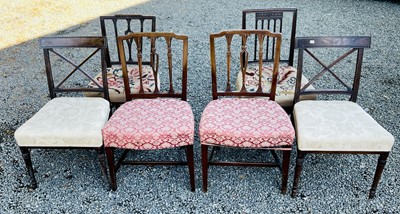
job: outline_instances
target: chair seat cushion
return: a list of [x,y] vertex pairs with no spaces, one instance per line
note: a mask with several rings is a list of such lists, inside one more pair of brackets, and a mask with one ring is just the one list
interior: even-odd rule
[[127,102],[118,108],[102,130],[105,147],[109,147],[142,150],[150,150],[176,147],[189,145],[193,145],[194,135],[194,117],[190,105],[184,101],[176,99],[138,99]]
[[109,102],[102,98],[68,97],[53,98],[46,104],[31,118],[15,131],[15,137],[17,144],[21,147],[100,147],[102,144],[102,139],[101,130],[108,119],[110,110]]
[[201,144],[212,145],[218,145],[236,147],[261,148],[262,147],[291,146],[293,142],[295,133],[294,129],[288,116],[284,110],[276,102],[265,99],[245,98],[226,98],[211,101],[206,107],[202,115],[199,129]]
[[298,149],[305,151],[391,151],[394,141],[394,137],[381,126],[367,113],[356,103],[348,101],[301,101],[294,106],[294,117],[297,134],[297,141]]
[[[110,68],[107,68],[107,78],[109,90],[110,101],[113,103],[122,103],[126,101],[123,78],[123,74],[122,70],[121,65],[114,65]],[[150,66],[142,66],[142,76],[143,86],[144,92],[153,92],[155,89],[155,79],[154,74]],[[131,93],[138,93],[140,88],[140,82],[139,67],[136,65],[128,65],[127,68],[130,82],[129,82],[131,89]],[[102,76],[101,72],[94,77],[94,78],[101,87],[102,85]],[[85,95],[88,96],[93,96],[97,97],[102,96],[102,93],[92,92],[86,92]],[[90,82],[88,86],[96,88],[98,87],[94,82]],[[158,89],[160,86],[160,82],[158,79]]]
[[[277,82],[276,94],[275,101],[283,107],[291,107],[293,104],[295,90],[297,70],[291,66],[279,66]],[[253,92],[257,91],[259,78],[258,71],[258,67],[253,64],[247,68],[245,78],[245,86],[247,91]],[[272,79],[272,74],[273,66],[264,65],[262,69],[262,82],[263,92],[269,92],[270,90]],[[236,84],[236,89],[241,91],[242,81],[242,73],[238,72]],[[299,100],[313,100],[317,97],[314,95],[302,95]],[[308,83],[308,79],[303,75],[301,81],[303,86]],[[307,89],[314,89],[311,84]]]

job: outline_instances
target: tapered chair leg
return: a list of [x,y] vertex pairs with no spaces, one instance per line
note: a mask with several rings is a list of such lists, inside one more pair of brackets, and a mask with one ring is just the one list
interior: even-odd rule
[[386,164],[387,158],[389,154],[389,152],[385,153],[384,153],[379,156],[378,162],[373,182],[372,187],[370,191],[369,196],[370,199],[374,198],[378,184],[385,166]]
[[104,148],[104,146],[99,147],[101,148],[96,149],[98,158],[99,160],[100,165],[103,178],[104,181],[109,184],[109,181],[107,173],[106,160]]
[[288,174],[289,170],[290,158],[291,150],[284,150],[283,152],[282,169],[282,180],[281,193],[284,194],[285,194],[287,190]]
[[293,198],[296,197],[299,183],[304,160],[304,153],[302,151],[298,150],[297,153],[296,165],[295,170],[294,180],[291,197]]
[[190,180],[191,191],[195,191],[195,183],[194,168],[194,164],[193,145],[188,145],[190,146],[186,146],[186,154],[188,165],[189,170]]
[[35,178],[34,171],[32,165],[32,163],[29,149],[20,147],[21,152],[29,174],[31,182],[31,187],[32,189],[36,189],[37,187],[37,182]]
[[201,145],[202,159],[202,170],[203,188],[203,192],[207,192],[208,180],[208,145]]
[[114,161],[114,153],[113,148],[107,147],[105,148],[106,152],[107,158],[109,169],[110,174],[111,188],[114,192],[117,189],[116,178],[115,166]]

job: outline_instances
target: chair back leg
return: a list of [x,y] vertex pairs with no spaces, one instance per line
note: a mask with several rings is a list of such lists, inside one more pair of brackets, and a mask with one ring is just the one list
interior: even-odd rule
[[283,194],[285,194],[287,190],[288,175],[290,160],[291,150],[285,150],[283,151],[282,168],[282,181],[281,192]]
[[104,146],[100,146],[102,147],[96,149],[97,154],[99,161],[101,169],[102,176],[105,183],[109,184],[109,181],[107,173],[106,163],[106,159],[105,155]]
[[208,149],[208,145],[201,145],[202,158],[202,170],[203,188],[203,192],[207,192],[208,180]]
[[189,170],[190,182],[191,191],[194,192],[195,190],[195,183],[194,166],[194,158],[193,145],[188,145],[190,146],[186,146],[186,154],[188,166]]
[[304,155],[306,154],[299,150],[297,150],[297,155],[295,171],[293,186],[291,196],[292,198],[296,197],[297,192],[300,179],[300,177],[303,165],[304,159]]
[[24,148],[20,147],[21,152],[25,163],[30,177],[31,183],[31,187],[32,189],[36,189],[37,187],[37,182],[35,178],[34,171],[32,165],[32,163],[29,149],[28,148]]
[[370,199],[374,198],[378,184],[385,166],[386,164],[387,158],[389,154],[389,152],[385,153],[380,154],[377,165],[376,171],[375,173],[373,182],[372,187],[370,191],[369,198]]
[[116,179],[116,173],[114,161],[114,153],[113,148],[109,147],[107,147],[105,148],[107,159],[108,164],[109,168],[110,176],[110,182],[111,188],[114,192],[117,188]]

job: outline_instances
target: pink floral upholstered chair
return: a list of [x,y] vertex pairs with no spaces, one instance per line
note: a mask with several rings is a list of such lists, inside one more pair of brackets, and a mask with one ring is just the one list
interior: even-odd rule
[[[289,117],[282,107],[275,101],[279,62],[281,39],[281,34],[263,30],[232,30],[210,35],[211,66],[212,82],[212,94],[213,100],[207,105],[202,114],[199,130],[201,144],[202,156],[203,191],[207,191],[209,165],[236,166],[260,166],[279,167],[282,173],[281,186],[281,192],[285,194],[287,187],[287,182],[291,151],[295,132]],[[255,91],[246,90],[245,86],[239,91],[232,90],[232,76],[237,74],[230,72],[240,70],[239,75],[245,76],[248,64],[248,44],[254,37],[258,38],[257,52],[259,68],[263,67],[263,58],[265,43],[268,37],[272,42],[270,47],[274,54],[274,58],[270,85],[263,85],[260,78],[254,83],[257,87]],[[229,162],[224,162],[212,159],[216,148],[227,148],[266,149],[271,151],[275,160],[269,163]],[[282,166],[274,150],[281,150],[283,154]],[[211,145],[212,149],[210,156],[208,150]],[[244,86],[246,82],[242,81],[240,85]],[[260,68],[258,74],[262,72]]]
[[[296,85],[295,103],[293,112],[296,131],[297,151],[296,169],[292,193],[292,197],[296,196],[305,154],[312,153],[355,154],[379,154],[377,166],[369,198],[373,198],[388,156],[394,143],[394,137],[380,125],[360,106],[356,103],[359,87],[364,49],[370,47],[371,38],[362,36],[343,36],[341,37],[304,37],[296,38],[296,47],[299,51],[298,60],[298,77],[305,72],[311,77],[310,82],[304,85],[299,80]],[[299,97],[303,94],[319,94],[323,95],[324,100],[315,100],[299,101]],[[314,85],[313,89],[309,88],[310,83]]]
[[[40,39],[40,46],[44,52],[44,58],[48,84],[51,100],[46,103],[40,110],[21,126],[16,130],[15,135],[16,142],[19,146],[31,179],[32,188],[37,188],[37,183],[35,177],[30,154],[30,150],[35,148],[48,149],[92,149],[97,151],[101,167],[105,180],[107,180],[106,164],[101,130],[109,118],[110,110],[110,105],[108,98],[107,82],[105,81],[95,87],[81,87],[81,85],[85,85],[84,81],[93,80],[90,77],[90,68],[94,68],[102,71],[102,76],[106,77],[106,67],[104,61],[104,57],[107,46],[106,37],[46,37]],[[86,92],[101,93],[104,98],[100,97],[84,97],[79,93]]]
[[[268,8],[266,9],[247,9],[242,11],[242,29],[265,29],[273,32],[282,33],[281,55],[280,55],[277,84],[276,89],[275,101],[285,109],[288,113],[292,113],[294,102],[293,104],[294,97],[297,71],[295,67],[293,67],[294,49],[296,33],[297,17],[297,8]],[[258,43],[257,38],[254,38],[253,45],[249,47],[249,64],[244,77],[245,86],[248,91],[256,91],[259,77],[258,72],[258,60],[256,51]],[[269,90],[269,85],[271,84],[272,74],[272,64],[274,61],[274,51],[269,52],[268,47],[272,43],[267,42],[264,43],[266,52],[263,57],[263,65],[261,75],[261,84],[268,86],[262,88],[265,90]],[[241,91],[243,76],[239,72],[237,76],[236,86],[236,90]],[[302,95],[301,99],[304,100],[315,99],[315,95]],[[302,83],[306,84],[308,81],[306,77],[302,75]]]
[[[193,142],[194,138],[194,119],[191,107],[186,101],[187,79],[188,36],[171,33],[151,32],[149,33],[134,33],[118,37],[118,44],[127,101],[117,109],[102,130],[110,172],[112,189],[116,191],[117,185],[116,172],[121,164],[168,165],[188,165],[191,190],[195,190],[194,175]],[[186,150],[187,161],[175,162],[168,161],[156,162],[130,161],[125,159],[129,150],[156,150],[172,148],[182,147]],[[126,60],[126,48],[129,44],[135,47],[139,73],[139,90],[131,90],[129,86],[130,78]],[[152,74],[155,82],[153,92],[146,91],[144,86],[143,69],[142,62],[146,56],[149,60]],[[114,165],[114,149],[121,149],[126,150]],[[148,56],[142,51],[151,46],[151,52]],[[158,79],[165,81],[159,85]]]
[[[126,99],[122,74],[121,61],[120,57],[118,54],[117,37],[120,35],[126,35],[135,32],[156,32],[156,16],[146,16],[134,14],[124,15],[100,16],[101,34],[107,37],[109,46],[108,51],[106,51],[105,58],[107,65],[107,78],[111,103],[118,105],[124,103]],[[126,48],[127,53],[127,57],[126,61],[129,78],[129,86],[132,92],[138,92],[140,87],[139,84],[140,79],[139,74],[138,62],[132,54],[133,44],[129,44]],[[142,78],[143,88],[146,93],[155,91],[155,80],[148,60],[144,60],[142,63]],[[99,73],[89,85],[91,87],[96,87],[99,83],[101,84],[102,80],[101,73]],[[101,94],[92,92],[90,93],[85,93],[86,96],[101,96]]]

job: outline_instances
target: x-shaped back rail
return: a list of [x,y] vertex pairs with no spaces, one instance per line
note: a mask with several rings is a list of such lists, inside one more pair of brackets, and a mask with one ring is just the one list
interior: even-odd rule
[[336,74],[336,73],[331,70],[331,68],[348,56],[357,50],[354,48],[353,48],[342,55],[335,60],[330,64],[328,66],[325,64],[312,53],[311,52],[311,51],[307,49],[303,50],[310,55],[308,56],[310,56],[324,68],[316,75],[306,84],[304,86],[301,90],[304,91],[317,80],[328,71],[332,76],[340,82],[343,86],[347,88],[348,92],[352,90],[352,87],[351,87],[342,81]]
[[60,89],[60,88],[65,81],[69,78],[78,70],[93,82],[100,88],[103,87],[95,80],[85,71],[80,67],[84,64],[96,54],[100,49],[101,48],[98,48],[95,50],[82,61],[77,65],[73,62],[63,55],[52,49],[47,50],[55,54],[61,58],[65,61],[72,65],[75,68],[54,88],[56,89]]

